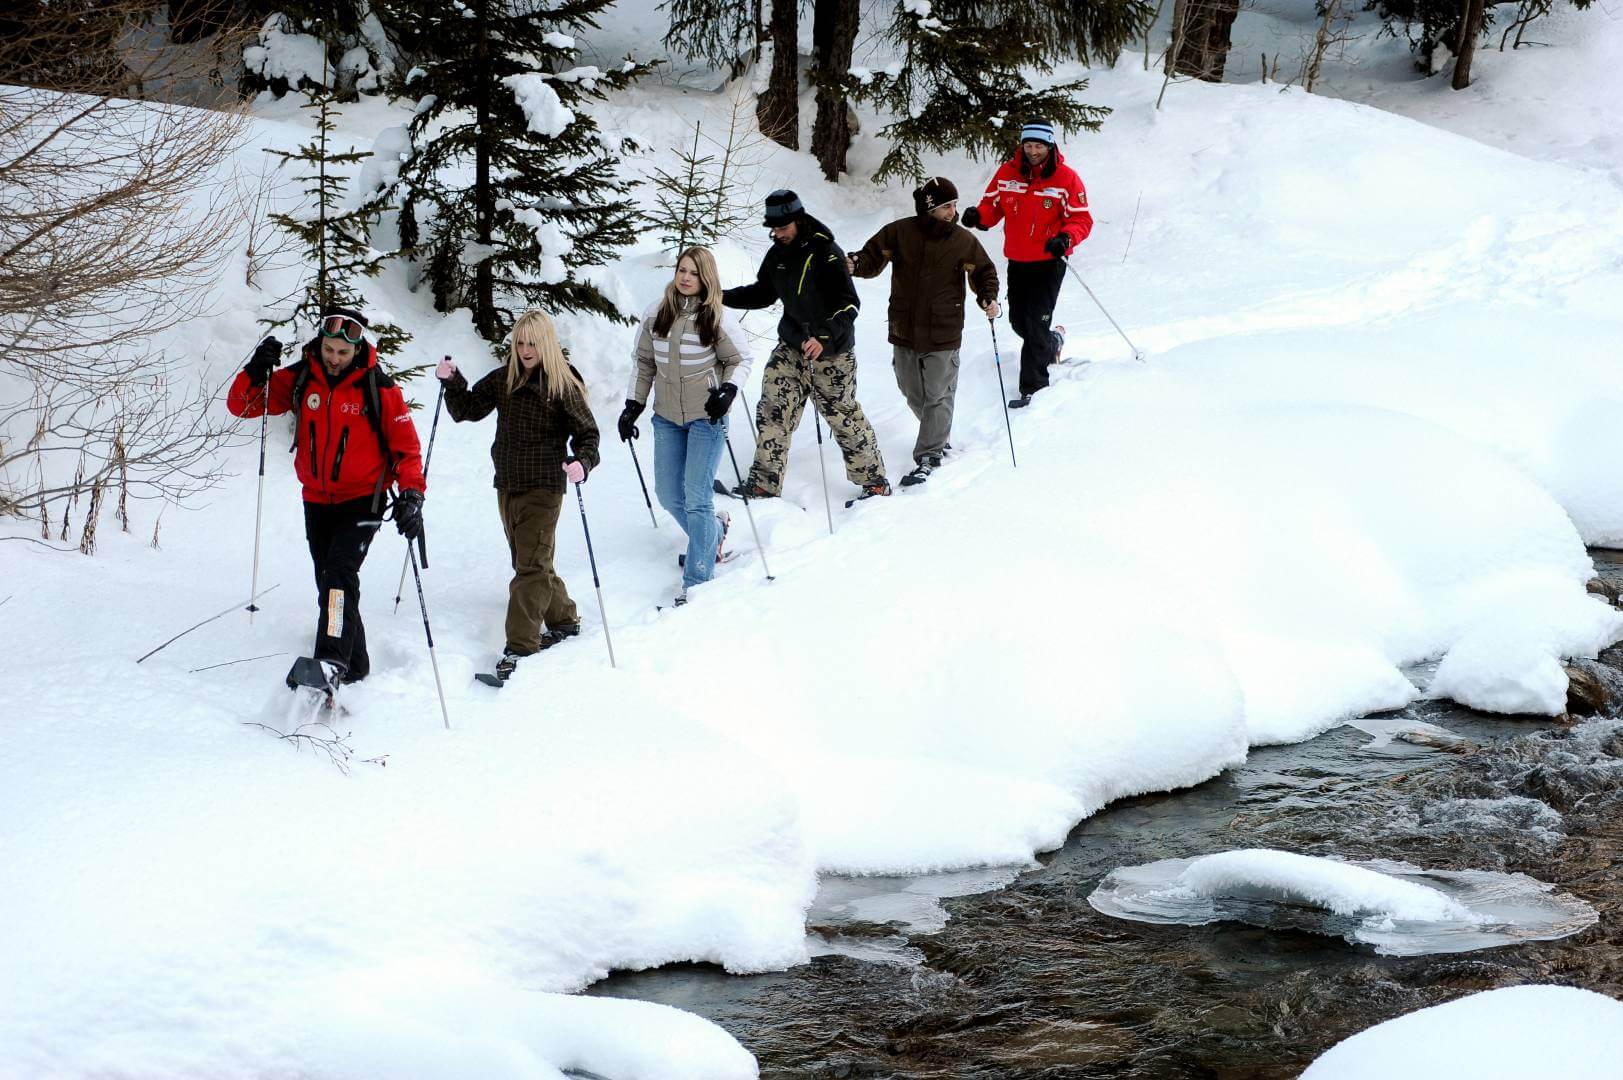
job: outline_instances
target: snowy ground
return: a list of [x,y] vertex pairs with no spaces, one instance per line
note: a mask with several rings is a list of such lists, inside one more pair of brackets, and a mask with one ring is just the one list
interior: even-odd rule
[[[1,771],[0,1056],[6,1075],[375,1075],[406,1059],[423,1075],[550,1076],[568,1066],[615,1076],[753,1076],[750,1057],[716,1029],[652,1005],[620,1016],[560,997],[616,969],[698,958],[740,972],[784,967],[806,957],[802,918],[820,871],[901,872],[1027,862],[1113,798],[1200,782],[1263,742],[1296,740],[1430,691],[1499,712],[1559,712],[1566,682],[1557,658],[1591,653],[1623,634],[1623,619],[1584,594],[1586,543],[1623,545],[1623,383],[1616,366],[1623,153],[1596,113],[1584,139],[1564,95],[1611,101],[1622,31],[1592,14],[1583,45],[1491,58],[1478,89],[1448,97],[1437,80],[1335,88],[1381,107],[1259,85],[1177,84],[1156,112],[1160,81],[1131,58],[1094,76],[1089,98],[1117,110],[1100,135],[1067,140],[1099,222],[1074,262],[1150,360],[1141,366],[1073,281],[1059,299],[1076,358],[1013,424],[1020,467],[1011,469],[989,334],[973,317],[966,337],[952,460],[921,489],[843,511],[852,490],[830,454],[836,535],[828,536],[811,431],[796,439],[784,499],[758,511],[772,584],[737,504],[732,543],[745,552],[679,612],[654,613],[677,587],[675,524],[650,525],[628,454],[612,435],[629,365],[630,330],[576,317],[561,323],[605,431],[604,464],[583,488],[619,667],[611,670],[574,503],[560,522],[560,567],[588,621],[584,637],[527,665],[499,697],[471,680],[499,652],[508,568],[489,482],[491,425],[440,425],[429,479],[426,591],[453,730],[443,730],[413,591],[390,613],[404,551],[391,536],[375,546],[363,583],[375,675],[348,697],[352,775],[241,722],[281,723],[285,666],[309,645],[311,585],[285,431],[273,426],[262,581],[278,585],[253,623],[234,612],[135,666],[158,641],[248,596],[256,457],[246,441],[232,457],[239,476],[194,507],[165,512],[160,550],[147,547],[151,509],[136,510],[136,536],[104,533],[95,561],[18,541],[0,544],[0,589],[12,707]],[[808,156],[777,152],[754,179],[757,194],[789,184],[850,248],[912,205],[905,188],[823,184]],[[914,426],[889,373],[883,280],[861,283],[859,396],[877,427],[893,481],[907,469]],[[240,260],[203,319],[174,342],[217,382],[251,349],[264,294],[241,287]],[[414,332],[406,360],[454,355],[473,374],[492,363],[464,317],[440,318],[395,268],[370,299]],[[652,86],[617,99],[599,115],[652,147],[647,170],[717,98]],[[602,278],[629,311],[651,302],[670,272],[652,237]],[[243,168],[303,138],[295,105],[265,102]],[[407,113],[369,102],[340,119],[363,150]],[[751,276],[765,239],[751,233],[717,252],[729,285]],[[1540,85],[1561,122],[1545,128],[1493,107],[1508,83],[1526,110]],[[932,164],[971,194],[992,167],[949,158]],[[851,164],[863,176],[880,159],[871,117]],[[1431,687],[1412,686],[1401,669],[1440,659]],[[1010,381],[1019,342],[1002,322],[997,337]],[[745,468],[753,445],[740,412],[731,439]],[[747,318],[764,356],[774,316]]]

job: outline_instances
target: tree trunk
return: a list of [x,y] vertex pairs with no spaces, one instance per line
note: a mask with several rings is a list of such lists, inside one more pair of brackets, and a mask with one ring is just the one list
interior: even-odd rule
[[757,102],[757,120],[762,133],[788,149],[798,149],[798,0],[772,0],[770,30],[773,47],[773,61],[767,90]]
[[860,16],[859,0],[817,0],[814,13],[815,70],[817,111],[812,132],[812,152],[818,160],[826,179],[836,183],[840,173],[845,170],[846,154],[851,141],[849,108],[843,84],[849,73]]
[[1177,0],[1174,13],[1174,41],[1171,57],[1173,74],[1197,77],[1205,81],[1218,82],[1222,81],[1227,54],[1231,47],[1231,31],[1238,12],[1239,0]]
[[494,200],[490,171],[490,140],[493,136],[489,104],[490,82],[488,0],[479,0],[476,17],[479,23],[477,54],[481,76],[476,108],[474,205],[476,237],[483,250],[482,257],[475,267],[473,314],[476,327],[486,341],[497,342],[501,336],[494,300],[493,268],[490,262]]
[[1484,15],[1483,0],[1462,0],[1461,22],[1456,50],[1456,62],[1451,85],[1454,90],[1462,90],[1469,86],[1471,81],[1471,69]]

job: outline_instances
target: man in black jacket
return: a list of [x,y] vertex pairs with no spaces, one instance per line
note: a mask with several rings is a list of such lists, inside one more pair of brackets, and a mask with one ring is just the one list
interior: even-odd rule
[[862,489],[859,498],[891,493],[876,435],[855,396],[854,321],[860,305],[841,251],[826,226],[806,213],[797,194],[781,189],[767,196],[764,222],[774,241],[762,262],[755,283],[723,291],[724,306],[742,309],[761,309],[781,300],[784,310],[778,326],[779,341],[764,369],[757,411],[758,449],[749,474],[737,492],[753,498],[774,497],[781,492],[790,437],[798,425],[808,396],[814,400],[842,451],[848,479]]

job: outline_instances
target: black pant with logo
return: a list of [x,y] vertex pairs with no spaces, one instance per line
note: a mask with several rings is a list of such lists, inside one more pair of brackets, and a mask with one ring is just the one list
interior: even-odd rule
[[341,663],[347,672],[346,681],[355,681],[368,675],[369,665],[364,628],[359,611],[359,573],[370,544],[382,522],[373,508],[373,499],[369,496],[336,504],[304,503],[305,525],[318,591],[318,617],[314,659]]
[[1007,295],[1011,327],[1022,339],[1019,391],[1024,396],[1049,386],[1047,366],[1057,359],[1056,341],[1050,326],[1055,305],[1065,273],[1064,264],[1056,258],[1037,262],[1009,262]]

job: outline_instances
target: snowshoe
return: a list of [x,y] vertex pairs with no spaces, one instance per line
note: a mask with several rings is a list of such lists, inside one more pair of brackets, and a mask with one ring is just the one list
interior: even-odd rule
[[1030,405],[1032,401],[1032,394],[1023,394],[1016,398],[1010,399],[1007,403],[1008,407],[1012,409],[1017,409],[1026,407]]
[[572,624],[566,624],[551,628],[542,633],[540,641],[540,649],[547,649],[581,633],[581,624],[577,622]]
[[345,681],[346,669],[343,665],[334,661],[319,661],[313,658],[300,656],[296,659],[286,678],[288,688],[296,690],[302,687],[321,691],[330,698]]
[[483,684],[500,689],[512,675],[519,661],[526,654],[520,654],[507,649],[496,663],[492,672],[479,672],[475,674],[475,679]]

